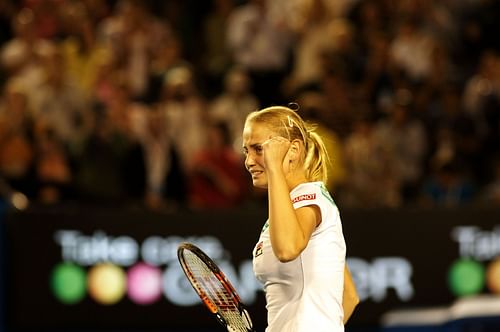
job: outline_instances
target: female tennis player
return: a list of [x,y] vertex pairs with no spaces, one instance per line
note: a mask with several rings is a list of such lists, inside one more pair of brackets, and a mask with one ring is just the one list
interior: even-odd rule
[[246,119],[243,135],[243,148],[245,155],[245,166],[251,175],[254,186],[268,190],[269,215],[253,252],[253,265],[256,278],[263,283],[266,296],[267,322],[266,332],[344,331],[344,324],[352,313],[359,300],[345,261],[346,248],[338,209],[324,185],[329,161],[322,139],[314,131],[314,126],[305,122],[297,113],[288,107],[274,106],[250,113]]

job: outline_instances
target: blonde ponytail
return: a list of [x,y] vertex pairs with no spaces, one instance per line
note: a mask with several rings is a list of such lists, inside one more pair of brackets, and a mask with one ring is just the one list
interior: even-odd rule
[[326,185],[328,178],[328,169],[330,164],[330,160],[324,143],[320,135],[314,131],[310,131],[308,135],[306,145],[307,148],[305,161],[304,166],[306,173],[306,177],[311,181],[323,181]]

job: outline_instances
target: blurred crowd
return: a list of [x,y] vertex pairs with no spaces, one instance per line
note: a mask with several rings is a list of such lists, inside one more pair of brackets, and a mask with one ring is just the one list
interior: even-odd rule
[[347,207],[455,206],[465,204],[500,204],[500,37],[500,2],[495,0],[238,0],[176,0],[154,1],[122,0],[0,0],[0,180],[8,187],[43,205],[70,201],[100,204],[139,204],[155,210],[182,207],[205,209],[233,207],[250,200],[260,200],[263,193],[254,189],[244,169],[240,138],[246,114],[261,107],[298,103],[300,115],[317,124],[331,154],[331,169],[328,186],[338,204]]

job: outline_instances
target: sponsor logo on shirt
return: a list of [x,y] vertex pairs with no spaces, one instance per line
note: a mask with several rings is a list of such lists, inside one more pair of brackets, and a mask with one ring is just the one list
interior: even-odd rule
[[258,243],[255,248],[255,252],[254,257],[256,258],[262,254],[263,252],[263,243],[262,241]]
[[316,199],[316,194],[314,193],[310,194],[305,194],[295,197],[292,201],[292,203],[295,203],[306,200],[312,200]]

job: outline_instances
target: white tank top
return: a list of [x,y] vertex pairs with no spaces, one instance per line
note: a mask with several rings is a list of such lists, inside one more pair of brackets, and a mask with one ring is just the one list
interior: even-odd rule
[[305,332],[316,331],[335,332],[344,331],[342,302],[344,269],[346,250],[338,208],[322,182],[312,182],[301,184],[292,190],[290,195],[295,209],[310,205],[316,205],[320,208],[322,221],[313,233],[307,247],[295,260],[282,264],[275,256],[272,250],[269,233],[268,220],[264,225],[258,242],[253,251],[253,265],[255,276],[264,286],[268,316],[268,326],[265,332]]

